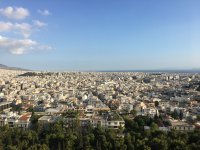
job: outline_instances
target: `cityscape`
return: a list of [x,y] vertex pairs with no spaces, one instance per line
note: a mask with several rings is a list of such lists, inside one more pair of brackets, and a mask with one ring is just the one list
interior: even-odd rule
[[[154,72],[150,73],[134,72],[34,72],[19,70],[10,70],[0,69],[0,111],[1,109],[0,126],[3,127],[16,128],[24,130],[43,130],[53,125],[62,123],[64,130],[77,127],[83,129],[91,127],[92,129],[100,128],[105,131],[110,130],[114,132],[119,140],[125,138],[130,131],[141,132],[154,131],[152,130],[160,131],[166,134],[177,131],[183,134],[197,132],[200,128],[200,74],[196,73],[164,73]],[[118,149],[124,149],[120,144]],[[56,149],[55,147],[50,144],[52,149]]]
[[199,43],[200,35],[200,0],[169,0],[165,1],[153,0],[62,0],[58,1],[50,0],[0,0],[0,150],[200,150],[200,47]]

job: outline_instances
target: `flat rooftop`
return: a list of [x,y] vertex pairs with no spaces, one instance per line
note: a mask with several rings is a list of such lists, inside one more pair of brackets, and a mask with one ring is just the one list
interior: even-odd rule
[[13,102],[0,102],[0,106],[7,105],[7,104],[11,104]]

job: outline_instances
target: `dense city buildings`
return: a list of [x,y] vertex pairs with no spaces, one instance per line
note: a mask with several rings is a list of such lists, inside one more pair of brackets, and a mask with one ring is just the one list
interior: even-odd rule
[[[200,74],[196,73],[164,73],[130,72],[35,72],[19,71],[0,69],[0,128],[3,133],[0,139],[7,141],[10,137],[12,142],[3,145],[3,149],[10,149],[22,147],[26,149],[30,146],[31,149],[100,149],[98,144],[109,149],[144,149],[162,149],[163,145],[165,150],[172,149],[175,144],[176,148],[173,149],[199,149],[199,144],[194,142],[199,135],[200,123]],[[18,135],[27,142],[26,136],[30,136],[28,144],[18,141],[17,145],[13,146]],[[180,143],[183,136],[185,143]],[[175,143],[178,137],[179,143]],[[34,146],[33,140],[37,141]],[[17,135],[12,135],[15,131]],[[132,143],[129,138],[133,139]],[[89,144],[86,139],[90,140]]]
[[[179,130],[178,126],[182,126],[184,127],[179,129],[186,131],[189,126],[191,131],[195,129],[195,124],[198,124],[200,112],[200,94],[199,90],[200,86],[200,74],[180,73],[153,73],[131,72],[32,72],[5,70],[1,69],[0,72],[0,95],[1,121],[1,125],[10,124],[11,127],[16,125],[21,127],[28,128],[30,120],[27,113],[33,111],[40,116],[39,120],[42,124],[57,121],[63,118],[68,124],[70,119],[73,119],[72,115],[63,117],[62,114],[71,111],[78,112],[78,117],[77,118],[83,126],[91,124],[94,128],[98,124],[103,127],[116,129],[123,128],[125,124],[123,117],[123,115],[130,115],[134,111],[136,116],[148,116],[153,119],[156,116],[162,116],[167,121],[169,121],[171,126],[167,127],[169,130],[173,128]],[[26,125],[19,125],[22,121],[26,121]],[[12,124],[8,121],[12,117]]]

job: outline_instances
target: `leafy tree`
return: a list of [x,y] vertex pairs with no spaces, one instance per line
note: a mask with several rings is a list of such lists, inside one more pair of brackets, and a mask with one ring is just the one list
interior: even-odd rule
[[137,114],[137,111],[134,109],[130,111],[130,113],[134,118]]
[[158,149],[167,150],[168,148],[168,142],[166,136],[162,136],[160,137],[156,137],[151,140],[151,148],[154,149]]
[[200,121],[200,115],[197,115],[197,121]]
[[178,110],[173,110],[175,111],[171,114],[172,118],[177,119],[179,119],[179,115],[177,111]]
[[158,130],[158,125],[156,123],[152,123],[150,129],[151,127],[151,131],[155,131]]
[[32,146],[27,149],[29,150],[49,150],[48,146],[44,144],[40,145],[42,144],[34,144],[36,145],[32,145]]
[[127,145],[127,150],[134,150],[134,145],[132,143],[132,138],[130,134],[128,132],[125,136],[124,140],[126,145]]
[[13,146],[9,145],[4,149],[7,150],[18,150],[16,146]]
[[182,141],[177,139],[172,139],[174,140],[171,140],[169,149],[170,148],[172,150],[186,150],[187,148],[186,144]]
[[[200,146],[200,131],[196,130],[193,132],[180,132],[176,131],[164,132],[158,130],[158,120],[161,120],[163,123],[163,118],[159,117],[152,119],[148,117],[141,116],[137,116],[133,119],[125,118],[125,129],[124,131],[108,129],[105,129],[98,125],[95,129],[90,125],[83,128],[77,125],[71,126],[70,128],[66,126],[62,120],[55,123],[52,123],[46,126],[41,126],[39,131],[33,128],[25,130],[18,128],[9,128],[8,126],[0,127],[0,149],[5,150],[63,150],[67,149],[80,150],[84,149],[89,150],[95,150],[93,149],[102,150],[132,150],[136,149],[140,150],[158,150],[160,149],[165,150],[169,149],[176,150],[199,150]],[[150,125],[151,129],[147,131],[141,130],[141,125]],[[38,117],[33,115],[33,124],[34,122],[34,117],[37,118]],[[37,121],[34,123],[37,124]]]
[[146,149],[144,150],[150,150],[151,149],[148,145],[147,147],[147,143],[148,139],[146,138],[142,138],[144,139],[138,139],[136,142],[136,146],[135,144],[137,150],[138,149],[144,149],[142,150]]
[[179,119],[182,120],[183,118],[183,112],[181,110],[179,114]]
[[189,145],[188,144],[188,149],[193,150],[199,150],[200,148],[200,144],[193,143]]

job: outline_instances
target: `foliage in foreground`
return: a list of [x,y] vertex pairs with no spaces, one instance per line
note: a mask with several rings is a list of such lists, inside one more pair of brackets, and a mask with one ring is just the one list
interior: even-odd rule
[[[142,117],[138,117],[133,120],[125,119],[126,125],[124,130],[106,130],[98,126],[97,128],[93,128],[90,126],[82,128],[77,124],[73,124],[70,128],[67,128],[62,121],[52,124],[45,126],[39,126],[36,121],[34,123],[31,129],[27,130],[23,130],[18,128],[9,128],[6,126],[0,128],[0,149],[4,150],[77,150],[141,150],[181,150],[200,150],[200,131],[190,132],[192,133],[186,133],[174,131],[166,133],[158,130],[158,120]],[[144,125],[150,125],[151,129],[145,132],[142,127]]]

